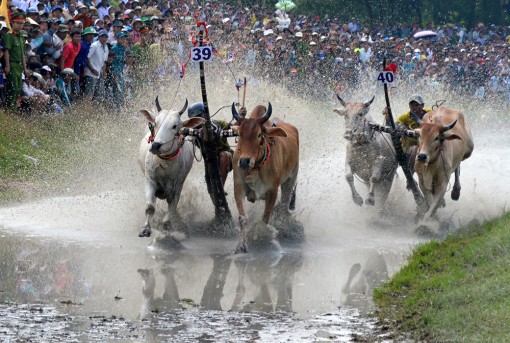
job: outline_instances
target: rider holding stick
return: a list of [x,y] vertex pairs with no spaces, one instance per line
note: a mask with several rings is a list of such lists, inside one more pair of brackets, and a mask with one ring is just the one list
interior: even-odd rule
[[[402,129],[412,130],[420,127],[419,126],[417,118],[422,120],[425,114],[432,110],[429,108],[424,108],[424,101],[422,96],[418,94],[413,94],[409,99],[409,111],[402,114],[396,119],[397,130],[404,130]],[[409,168],[413,174],[414,172],[414,163],[416,156],[418,143],[417,138],[413,138],[402,135],[402,145]],[[388,120],[388,110],[386,106],[382,113],[385,118],[385,125],[389,125]]]

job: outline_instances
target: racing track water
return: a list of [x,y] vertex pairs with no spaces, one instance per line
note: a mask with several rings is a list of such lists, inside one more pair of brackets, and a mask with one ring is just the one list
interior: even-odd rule
[[[282,244],[282,250],[232,255],[237,240],[188,236],[180,250],[148,248],[150,240],[138,238],[137,233],[143,219],[142,179],[134,158],[123,166],[122,175],[128,175],[128,180],[111,183],[106,175],[101,186],[83,194],[48,198],[20,206],[0,209],[0,304],[0,338],[9,341],[111,341],[179,342],[210,341],[228,342],[249,341],[272,342],[350,341],[357,337],[376,339],[374,323],[365,316],[372,309],[371,290],[399,270],[413,245],[426,240],[413,234],[415,208],[411,195],[406,191],[402,172],[395,181],[389,200],[390,215],[382,217],[373,208],[355,206],[343,176],[344,146],[342,139],[343,122],[334,113],[317,111],[310,120],[306,104],[297,100],[285,118],[300,127],[301,143],[301,165],[298,186],[298,202],[295,217],[304,226],[306,238],[301,244]],[[462,165],[462,193],[460,201],[454,203],[447,197],[447,208],[440,210],[440,217],[452,230],[473,220],[484,220],[500,214],[505,208],[510,188],[500,182],[510,171],[510,159],[502,137],[486,136],[475,131],[475,154]],[[185,222],[189,225],[213,217],[203,178],[203,167],[197,163],[185,185],[180,210]],[[141,124],[128,134],[134,143],[142,136]],[[231,176],[226,187],[229,204],[234,206]],[[251,209],[251,218],[259,218],[261,206],[257,204]],[[366,194],[363,185],[356,181],[362,194]],[[273,107],[284,99],[276,97]],[[320,120],[326,125],[309,125]],[[126,149],[137,149],[136,143]],[[256,101],[264,102],[264,94]],[[235,218],[238,211],[231,207]],[[383,108],[377,102],[374,109]]]

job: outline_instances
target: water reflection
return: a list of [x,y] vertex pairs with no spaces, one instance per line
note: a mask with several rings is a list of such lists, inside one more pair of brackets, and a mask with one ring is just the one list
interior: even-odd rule
[[373,308],[372,295],[374,289],[381,285],[384,281],[388,280],[388,268],[384,256],[377,252],[370,252],[366,260],[361,263],[355,263],[351,266],[346,283],[342,289],[342,305],[357,308],[364,314],[369,313]]
[[[292,312],[293,277],[300,270],[304,259],[302,253],[285,253],[277,252],[261,254],[244,254],[240,255],[224,254],[212,254],[208,256],[196,256],[185,250],[159,251],[151,253],[157,265],[152,268],[141,268],[137,270],[142,282],[142,299],[139,318],[146,319],[164,312],[174,312],[193,305],[203,310],[245,312]],[[203,281],[200,301],[196,303],[194,298],[187,298],[196,291],[190,293],[190,288],[200,287],[200,276],[196,275],[191,284],[178,279],[183,267],[190,268],[186,271],[190,273],[197,272],[201,274],[202,269],[200,265],[207,265],[211,266],[207,279]]]
[[159,325],[174,317],[196,318],[221,311],[222,315],[277,314],[290,318],[306,318],[347,306],[358,308],[363,314],[371,308],[371,292],[403,262],[400,248],[393,252],[347,247],[354,242],[337,241],[345,243],[330,242],[330,247],[320,243],[321,248],[306,243],[293,246],[284,246],[281,251],[259,252],[236,255],[230,253],[237,240],[222,240],[206,238],[190,238],[183,249],[164,249],[148,250],[136,245],[130,246],[120,242],[99,246],[89,243],[73,243],[55,239],[4,235],[0,241],[0,302],[35,303],[41,302],[57,306],[61,311],[75,316],[114,315],[136,322],[142,320],[149,325]]

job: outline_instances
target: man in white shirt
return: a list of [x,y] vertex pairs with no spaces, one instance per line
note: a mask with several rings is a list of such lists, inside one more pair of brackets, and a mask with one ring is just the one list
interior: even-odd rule
[[104,89],[105,63],[107,61],[109,52],[108,47],[106,43],[108,39],[108,32],[104,29],[99,31],[98,36],[98,40],[91,45],[87,58],[87,66],[85,69],[85,95],[88,99],[92,99],[95,95],[101,99],[103,97]]
[[98,7],[98,13],[99,19],[103,19],[105,15],[109,15],[108,10],[109,7],[108,0],[102,0],[100,7]]

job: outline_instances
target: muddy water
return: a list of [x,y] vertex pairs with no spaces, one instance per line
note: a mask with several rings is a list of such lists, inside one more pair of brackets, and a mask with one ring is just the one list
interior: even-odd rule
[[[351,341],[363,337],[369,340],[383,339],[367,315],[373,307],[371,300],[372,290],[396,272],[405,261],[406,256],[416,244],[428,240],[413,233],[415,208],[411,194],[406,191],[402,172],[396,180],[388,201],[388,215],[381,216],[376,208],[355,206],[343,176],[345,146],[342,138],[343,120],[330,111],[334,104],[328,103],[316,108],[297,99],[289,107],[286,93],[266,94],[262,92],[252,103],[263,103],[270,97],[274,105],[280,103],[286,119],[299,126],[301,138],[301,165],[298,183],[298,200],[294,218],[304,227],[305,239],[297,243],[282,242],[281,248],[238,255],[232,254],[238,240],[190,235],[183,241],[181,249],[167,248],[136,236],[143,222],[144,203],[142,177],[136,162],[137,143],[143,134],[144,124],[135,120],[123,139],[126,156],[133,156],[108,166],[108,173],[92,173],[66,195],[48,198],[19,206],[0,209],[0,337],[6,340],[58,342],[65,341],[111,341],[177,342],[214,341],[227,342],[250,341],[270,342],[297,341]],[[454,202],[447,197],[447,207],[439,211],[439,218],[444,227],[452,231],[471,221],[488,219],[503,212],[510,194],[510,187],[502,181],[510,171],[510,156],[507,152],[508,140],[499,135],[488,136],[481,127],[475,129],[475,154],[462,165],[462,193],[460,201]],[[202,165],[197,161],[186,183],[179,208],[185,227],[193,228],[212,218],[213,210],[205,190]],[[230,175],[226,188],[233,216],[237,218]],[[257,222],[261,215],[261,204],[249,205],[252,221]],[[366,195],[365,185],[355,181],[361,194]],[[374,106],[377,114],[382,105],[376,102]]]

